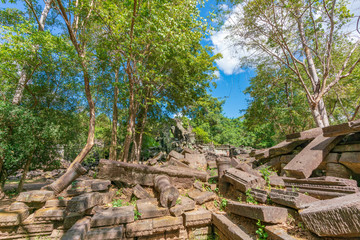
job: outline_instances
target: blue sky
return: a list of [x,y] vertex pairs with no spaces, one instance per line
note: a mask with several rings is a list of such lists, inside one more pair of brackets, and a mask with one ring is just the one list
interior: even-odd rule
[[[218,98],[225,101],[223,108],[223,112],[226,117],[235,118],[244,114],[239,111],[247,109],[247,99],[250,99],[243,92],[249,85],[249,81],[255,74],[254,69],[241,69],[239,66],[237,57],[228,46],[229,45],[224,38],[225,34],[220,30],[202,41],[203,44],[211,46],[215,48],[215,53],[221,53],[224,57],[215,63],[218,68],[218,72],[216,73],[220,79],[216,80],[217,88],[211,88],[211,95]],[[208,17],[210,12],[217,8],[227,6],[225,5],[216,5],[216,0],[210,0],[206,2],[204,7],[199,9],[202,17]]]

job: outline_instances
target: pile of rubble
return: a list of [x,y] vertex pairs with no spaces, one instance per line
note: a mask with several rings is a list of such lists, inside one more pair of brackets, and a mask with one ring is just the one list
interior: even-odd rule
[[[164,163],[160,155],[149,160],[147,165],[105,160],[101,160],[98,167],[97,180],[83,176],[87,171],[82,167],[76,164],[62,176],[62,184],[52,184],[41,190],[22,192],[13,203],[0,211],[0,239],[14,239],[47,237],[46,239],[215,239],[229,240],[266,238],[271,239],[312,239],[346,237],[360,237],[360,192],[355,179],[359,179],[360,159],[360,129],[357,122],[320,129],[313,129],[300,133],[289,135],[285,141],[271,148],[247,153],[243,152],[231,158],[229,151],[213,151],[203,148],[197,150],[185,148],[180,152],[173,151],[168,154]],[[291,228],[289,222],[296,222],[296,227]]]

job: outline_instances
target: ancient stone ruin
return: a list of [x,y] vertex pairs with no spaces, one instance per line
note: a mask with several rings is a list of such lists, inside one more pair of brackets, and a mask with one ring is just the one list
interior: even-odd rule
[[85,174],[86,170],[79,164],[61,176],[61,184],[50,184],[41,189],[23,192],[13,201],[3,206],[0,212],[0,239],[140,239],[220,239],[229,240],[252,239],[338,239],[360,238],[360,195],[358,184],[360,177],[360,134],[359,121],[347,124],[333,126],[322,129],[318,128],[287,136],[286,140],[269,149],[245,151],[234,154],[228,148],[210,149],[205,146],[196,146],[192,149],[184,147],[181,152],[171,151],[163,162],[158,156],[142,164],[136,164],[102,159],[99,164],[96,179]]

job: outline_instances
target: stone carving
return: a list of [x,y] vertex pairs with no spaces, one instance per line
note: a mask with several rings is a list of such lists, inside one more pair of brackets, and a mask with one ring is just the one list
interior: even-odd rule
[[265,181],[261,177],[250,174],[240,170],[233,168],[229,168],[224,175],[223,180],[233,185],[235,189],[237,189],[245,193],[248,189],[252,188],[261,187],[265,185]]
[[45,208],[37,210],[34,214],[34,219],[37,221],[60,221],[64,220],[65,214],[65,208],[58,208],[54,207],[52,208]]
[[179,191],[175,187],[170,184],[170,180],[168,176],[164,175],[159,175],[154,178],[154,186],[156,191],[160,194],[160,198],[159,198],[161,206],[166,207],[174,207],[179,196]]
[[279,204],[293,208],[298,209],[305,207],[303,206],[308,204],[319,200],[315,198],[298,192],[286,191],[282,190],[272,189],[269,195],[271,200],[272,201],[278,204]]

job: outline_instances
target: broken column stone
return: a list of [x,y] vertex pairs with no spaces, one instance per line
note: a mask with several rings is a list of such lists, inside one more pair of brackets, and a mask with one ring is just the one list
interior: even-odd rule
[[232,213],[242,216],[257,220],[258,220],[269,223],[282,223],[286,221],[288,214],[288,210],[285,208],[269,206],[243,204],[231,201],[227,204],[227,209]]
[[218,170],[218,175],[219,179],[222,178],[226,170],[227,170],[231,167],[231,163],[230,158],[223,157],[219,157],[216,161],[217,166]]
[[344,165],[355,173],[358,174],[360,174],[360,152],[346,152],[342,154],[339,161],[339,162]]
[[90,230],[87,234],[87,240],[99,240],[103,239],[110,240],[125,239],[123,238],[125,231],[125,230],[123,226],[121,224],[120,226],[104,228],[95,228]]
[[332,148],[338,143],[339,143],[344,136],[334,137],[325,137],[320,135],[312,141],[295,157],[286,165],[284,169],[288,177],[303,178],[308,178],[312,173],[321,163],[329,153]]
[[184,218],[185,226],[188,227],[196,226],[201,225],[206,225],[211,223],[211,221],[212,213],[205,209],[201,208],[197,210],[184,213]]
[[304,207],[304,205],[314,202],[319,200],[315,198],[298,192],[286,191],[282,190],[272,189],[269,195],[271,200],[276,203],[282,205],[297,209],[300,209]]
[[319,236],[340,237],[360,237],[360,193],[353,194],[328,200],[320,201],[312,203],[306,209],[299,211],[301,217],[307,228]]
[[322,177],[303,179],[283,178],[287,190],[292,191],[297,191],[303,193],[307,193],[311,196],[320,199],[326,199],[343,196],[345,195],[360,192],[357,186],[357,182],[354,180],[325,176],[327,177]]
[[195,189],[193,190],[188,192],[188,196],[196,202],[196,203],[201,205],[202,204],[208,201],[214,200],[216,195],[215,193],[206,191],[207,192],[203,192],[197,189]]
[[179,191],[175,187],[171,185],[169,177],[165,175],[159,175],[154,178],[154,185],[155,189],[160,195],[159,201],[160,201],[161,206],[166,207],[174,207],[179,196]]
[[262,187],[265,185],[265,180],[258,176],[253,175],[240,170],[233,168],[229,168],[226,172],[223,177],[224,181],[225,181],[233,185],[235,189],[237,189],[243,192],[245,192],[249,189],[251,188]]
[[154,177],[158,175],[166,175],[170,177],[174,185],[177,186],[187,187],[190,188],[195,180],[196,179],[203,181],[207,181],[208,176],[206,172],[194,170],[194,169],[175,167],[176,166],[157,167],[135,164],[128,163],[116,161],[107,160],[101,159],[99,165],[99,172],[98,177],[102,179],[107,179],[113,181],[118,181],[125,182],[128,184],[139,184],[145,186],[154,186]]
[[54,191],[55,194],[58,194],[68,187],[72,182],[80,176],[86,173],[86,169],[79,164],[80,163],[75,163],[72,167],[67,170],[65,174],[61,176],[61,177],[51,184],[45,187],[45,189],[51,190]]
[[[216,228],[221,232],[224,237],[220,239],[239,240],[252,240],[253,238],[245,232],[237,225],[230,220],[227,216],[220,214],[212,213],[212,221]],[[216,230],[215,232],[219,234]]]
[[134,220],[134,207],[132,206],[125,206],[123,207],[112,207],[105,210],[96,212],[95,214],[91,219],[91,224],[90,222],[91,227],[97,227],[115,225],[133,222]]
[[140,214],[140,219],[144,219],[151,218],[160,217],[164,216],[169,215],[169,211],[168,208],[158,207],[158,203],[156,198],[151,198],[147,199],[139,200],[137,202],[137,209]]
[[150,194],[143,188],[138,184],[133,187],[133,191],[134,197],[135,195],[138,199],[142,199],[151,198]]
[[184,212],[189,211],[195,209],[195,201],[194,201],[187,197],[183,196],[179,196],[178,201],[180,202],[174,206],[175,207],[170,208],[170,212],[172,215],[177,217],[182,215]]

